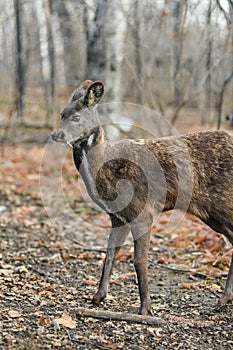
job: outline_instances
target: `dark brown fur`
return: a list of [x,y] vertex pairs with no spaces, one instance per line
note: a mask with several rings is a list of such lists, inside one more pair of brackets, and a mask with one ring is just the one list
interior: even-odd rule
[[[181,209],[195,215],[216,231],[225,235],[233,245],[233,138],[226,133],[217,131],[213,132],[209,131],[199,132],[178,137],[170,137],[153,140],[123,140],[111,142],[104,142],[103,129],[95,123],[91,126],[90,119],[95,113],[93,108],[103,95],[104,89],[101,82],[93,83],[89,81],[83,83],[80,88],[76,90],[68,105],[62,112],[62,120],[68,120],[77,112],[84,110],[84,119],[77,132],[73,133],[71,137],[64,124],[52,137],[57,141],[67,142],[73,146],[73,153],[74,161],[86,184],[87,190],[94,201],[109,214],[112,222],[112,230],[109,240],[106,258],[98,291],[93,299],[94,304],[99,304],[106,296],[114,258],[130,230],[134,238],[135,252],[135,267],[139,283],[139,289],[141,302],[140,313],[147,314],[151,312],[150,299],[148,290],[147,271],[147,262],[150,232],[154,214],[173,209]],[[233,261],[230,268],[226,285],[223,295],[220,300],[220,306],[233,299]],[[120,181],[130,181],[131,188],[127,182]],[[122,187],[116,187],[121,183]]]

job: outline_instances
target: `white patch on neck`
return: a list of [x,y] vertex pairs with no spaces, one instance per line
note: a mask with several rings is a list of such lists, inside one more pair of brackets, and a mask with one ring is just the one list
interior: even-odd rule
[[73,148],[73,145],[68,141],[66,141],[66,144],[71,148]]
[[91,146],[93,144],[94,140],[95,134],[91,134],[88,139],[87,144],[89,146]]

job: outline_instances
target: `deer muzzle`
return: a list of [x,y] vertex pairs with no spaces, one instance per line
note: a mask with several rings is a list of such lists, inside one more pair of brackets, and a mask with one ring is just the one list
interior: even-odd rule
[[51,139],[56,142],[66,142],[65,137],[65,133],[62,131],[56,132],[58,131],[53,131],[51,134]]

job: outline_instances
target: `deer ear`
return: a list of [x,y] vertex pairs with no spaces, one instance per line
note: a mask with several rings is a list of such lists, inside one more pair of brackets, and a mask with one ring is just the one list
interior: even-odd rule
[[104,94],[104,86],[103,82],[99,81],[96,81],[89,87],[85,97],[85,105],[88,107],[94,106],[95,104],[99,103]]

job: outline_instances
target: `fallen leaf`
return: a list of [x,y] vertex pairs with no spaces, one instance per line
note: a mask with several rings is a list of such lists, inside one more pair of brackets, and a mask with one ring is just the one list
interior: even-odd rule
[[24,206],[22,206],[21,209],[23,212],[27,212],[28,211],[28,207]]
[[113,283],[120,279],[122,280],[126,280],[129,276],[130,277],[136,278],[136,273],[134,272],[130,273],[125,273],[117,277],[111,281]]
[[81,253],[79,256],[79,258],[86,260],[87,260],[94,257],[93,253],[91,252],[83,252],[85,253]]
[[73,321],[71,317],[68,313],[67,310],[64,310],[61,318],[55,319],[54,318],[54,323],[58,323],[56,324],[61,325],[67,328],[71,328],[72,329],[76,327],[77,323],[74,319]]
[[130,252],[123,248],[122,247],[116,257],[116,261],[125,261],[131,259],[132,259],[133,252]]
[[201,281],[199,282],[180,282],[179,285],[186,289],[191,289],[196,290],[200,288],[201,287],[205,287],[206,285],[206,281]]
[[22,265],[24,266],[20,266],[16,268],[15,267],[15,272],[24,273],[28,273],[28,268],[27,270],[26,266]]
[[61,347],[62,345],[61,341],[59,340],[57,340],[53,342],[53,346],[56,347]]
[[7,270],[8,269],[12,270],[13,268],[13,266],[9,264],[3,264],[2,262],[1,267],[1,268],[5,270],[6,269]]
[[97,283],[96,282],[91,280],[84,279],[82,280],[85,285],[96,286]]
[[47,325],[47,321],[44,316],[44,314],[42,314],[39,320],[39,324],[42,326],[46,326]]
[[159,223],[162,224],[167,224],[169,222],[169,218],[167,217],[164,216],[166,215],[162,216],[161,216],[159,220]]
[[8,313],[11,318],[17,318],[22,316],[23,315],[16,310],[10,310]]
[[14,271],[11,269],[0,269],[0,275],[7,276],[8,276],[12,275]]

